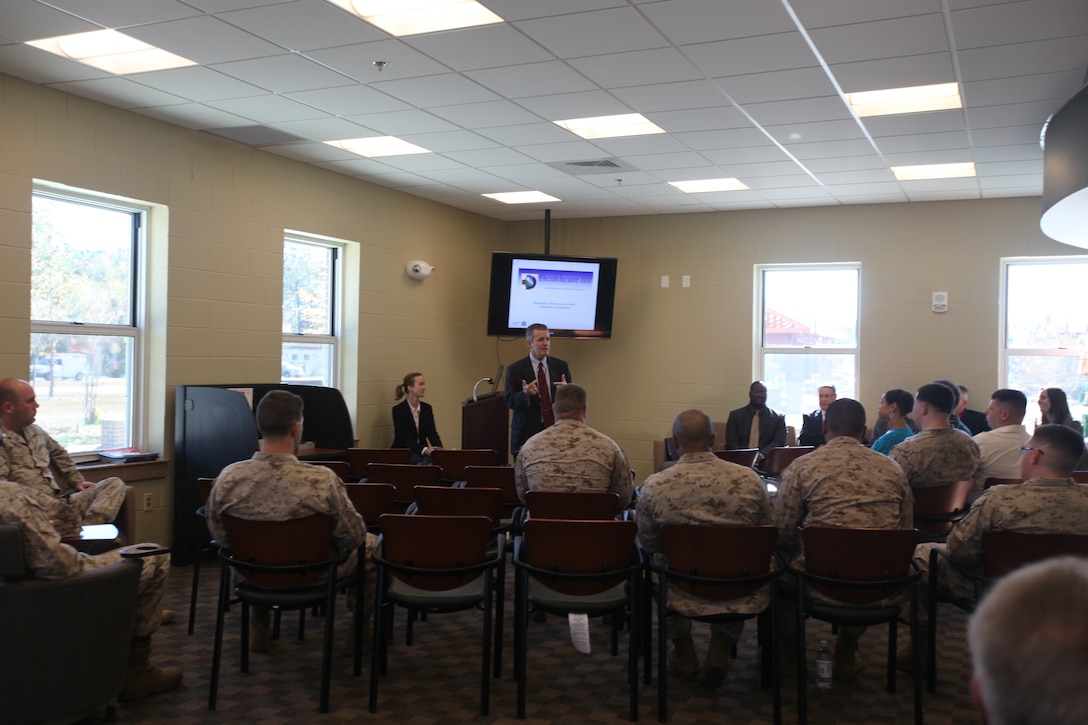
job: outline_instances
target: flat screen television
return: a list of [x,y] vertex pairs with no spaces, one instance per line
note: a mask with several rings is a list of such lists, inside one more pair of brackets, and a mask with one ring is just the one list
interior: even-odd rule
[[582,339],[606,339],[611,337],[616,283],[617,259],[560,255],[544,255],[502,252],[493,252],[491,265],[487,332],[489,336],[523,336],[525,327],[537,323],[546,324],[554,337]]

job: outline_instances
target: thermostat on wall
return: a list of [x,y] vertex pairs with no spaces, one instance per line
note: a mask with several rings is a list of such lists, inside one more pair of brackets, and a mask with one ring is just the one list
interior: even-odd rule
[[948,311],[948,293],[943,291],[932,293],[932,311],[936,313],[943,313]]

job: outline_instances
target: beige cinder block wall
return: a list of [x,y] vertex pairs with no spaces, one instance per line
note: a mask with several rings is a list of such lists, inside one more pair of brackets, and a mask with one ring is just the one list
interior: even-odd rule
[[[170,456],[173,444],[174,385],[278,381],[280,368],[283,233],[290,229],[356,242],[360,272],[357,279],[358,323],[347,335],[358,338],[358,356],[347,362],[353,373],[343,386],[361,445],[386,446],[393,440],[389,412],[394,384],[406,373],[417,369],[428,375],[428,395],[447,446],[460,444],[460,405],[478,378],[495,369],[495,346],[485,335],[488,256],[504,239],[503,223],[65,93],[0,74],[0,330],[0,376],[25,376],[29,366],[31,184],[36,179],[159,204],[152,262],[152,304],[161,317],[150,338],[161,354],[150,363],[159,392],[149,400],[149,446]],[[147,485],[157,492],[156,510],[140,516],[140,537],[168,541],[173,487],[167,481]],[[407,278],[403,270],[409,259],[424,259],[439,269],[435,276],[421,283]]]
[[[872,419],[882,391],[893,387],[914,388],[937,377],[949,377],[976,391],[971,407],[984,406],[988,394],[999,386],[998,307],[1001,257],[1076,254],[1079,250],[1051,241],[1039,232],[1039,198],[1005,199],[567,220],[552,221],[551,252],[618,257],[619,263],[614,335],[611,341],[557,341],[552,353],[571,362],[574,377],[589,388],[590,423],[611,435],[624,447],[641,480],[651,472],[652,440],[665,436],[676,413],[687,407],[704,407],[717,421],[747,402],[747,387],[753,379],[753,269],[756,264],[861,262],[860,397]],[[541,223],[512,223],[509,243],[519,251],[544,251]],[[951,310],[941,315],[930,311],[932,291],[948,291]],[[681,275],[691,275],[691,288],[681,288]],[[661,289],[661,275],[670,275],[670,287]]]

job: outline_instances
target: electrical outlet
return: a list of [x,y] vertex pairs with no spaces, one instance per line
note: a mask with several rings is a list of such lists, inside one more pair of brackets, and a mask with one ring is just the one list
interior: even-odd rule
[[153,506],[153,493],[146,493],[144,497],[144,504],[143,511],[151,511]]

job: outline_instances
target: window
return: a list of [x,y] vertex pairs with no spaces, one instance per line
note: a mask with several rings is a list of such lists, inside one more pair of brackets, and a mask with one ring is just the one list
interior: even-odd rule
[[818,388],[823,385],[835,385],[839,397],[855,397],[857,373],[859,265],[829,265],[777,266],[757,266],[757,309],[759,314],[756,370],[768,389],[767,406],[787,415],[787,423],[800,429],[802,414],[818,409]]
[[284,243],[283,304],[281,382],[338,387],[340,358],[339,350],[341,294],[341,281],[338,263],[343,246],[293,234],[286,237]]
[[84,452],[142,444],[140,412],[143,308],[140,295],[146,209],[98,197],[55,192],[42,188],[34,192],[32,203],[32,246],[30,375],[40,407],[36,421],[70,452]]
[[1073,419],[1088,423],[1088,307],[1084,302],[1083,284],[1088,272],[1088,257],[1049,257],[1045,258],[1003,260],[1003,376],[1007,387],[1023,391],[1028,397],[1028,412],[1024,423],[1030,427],[1039,420],[1038,393],[1043,387],[1058,387],[1065,391]]

